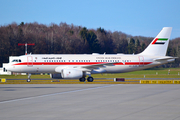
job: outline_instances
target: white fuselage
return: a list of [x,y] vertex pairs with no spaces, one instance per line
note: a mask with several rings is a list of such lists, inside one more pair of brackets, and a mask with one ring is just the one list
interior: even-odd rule
[[111,54],[113,55],[103,54],[75,54],[65,54],[67,55],[61,54],[41,54],[43,55],[37,54],[33,54],[35,55],[25,55],[18,57],[20,58],[9,63],[8,71],[9,70],[13,72],[18,72],[23,73],[21,72],[30,73],[58,73],[54,70],[58,67],[63,68],[61,69],[72,68],[78,68],[82,70],[82,71],[86,71],[86,69],[80,67],[85,66],[90,66],[102,64],[107,63],[113,63],[112,65],[108,65],[101,67],[100,68],[91,70],[91,74],[100,73],[120,73],[127,72],[144,69],[163,64],[167,63],[169,61],[164,61],[158,62],[153,59],[158,58],[161,56],[151,56],[133,55]]

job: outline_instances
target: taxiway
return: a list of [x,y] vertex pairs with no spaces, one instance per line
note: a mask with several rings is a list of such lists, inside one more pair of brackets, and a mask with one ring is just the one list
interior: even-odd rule
[[136,120],[134,119],[143,120],[150,120],[154,119],[159,120],[176,120],[180,119],[180,86],[172,84],[165,85],[159,84],[154,85],[136,84],[19,84],[5,84],[7,85],[0,84],[0,119],[3,120],[54,120]]

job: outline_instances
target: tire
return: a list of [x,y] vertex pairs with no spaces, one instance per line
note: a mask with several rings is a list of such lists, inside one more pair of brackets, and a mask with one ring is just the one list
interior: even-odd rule
[[93,82],[94,78],[93,80],[93,77],[88,77],[87,80],[89,82]]
[[83,77],[78,80],[81,82],[85,82],[86,78],[85,80],[85,77]]
[[27,79],[27,82],[31,82],[31,79]]

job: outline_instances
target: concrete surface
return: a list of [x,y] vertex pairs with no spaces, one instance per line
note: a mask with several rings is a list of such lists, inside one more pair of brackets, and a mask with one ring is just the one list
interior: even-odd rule
[[170,85],[154,84],[156,85],[144,84],[116,84],[112,85],[88,84],[50,84],[52,85],[44,84],[20,84],[22,85],[14,84],[8,84],[4,85],[0,85],[0,120],[180,120],[180,85],[168,84]]

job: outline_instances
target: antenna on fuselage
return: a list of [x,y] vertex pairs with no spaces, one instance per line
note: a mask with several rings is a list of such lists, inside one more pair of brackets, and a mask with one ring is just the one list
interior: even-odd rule
[[21,45],[25,46],[25,55],[27,55],[27,46],[29,45],[34,46],[36,44],[34,43],[18,43],[18,46],[23,46]]

